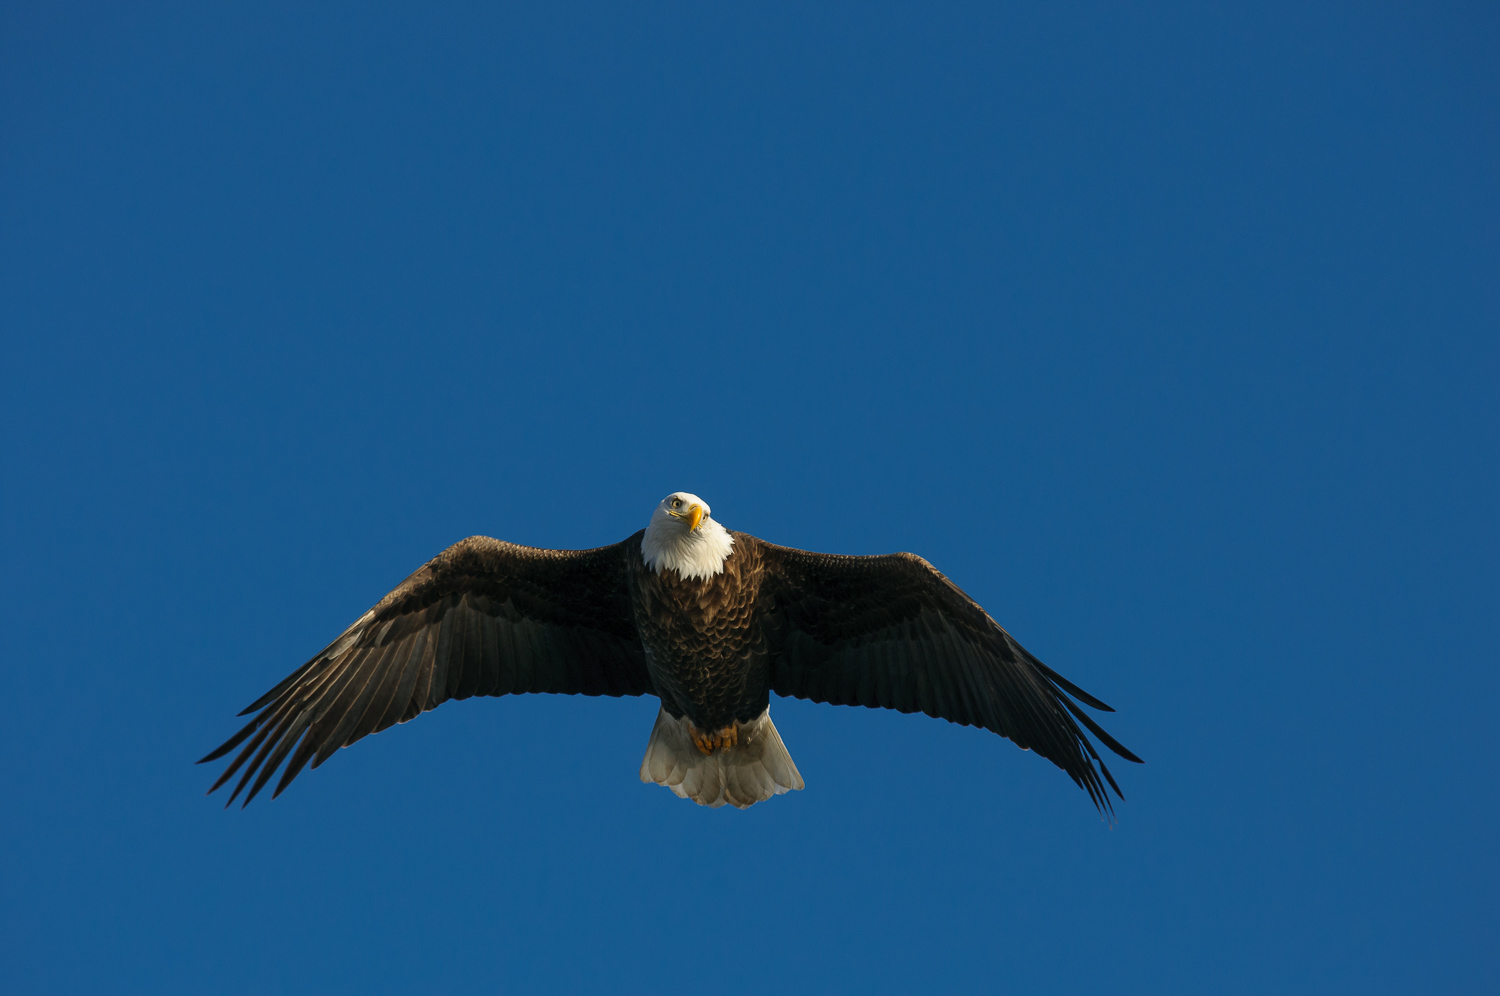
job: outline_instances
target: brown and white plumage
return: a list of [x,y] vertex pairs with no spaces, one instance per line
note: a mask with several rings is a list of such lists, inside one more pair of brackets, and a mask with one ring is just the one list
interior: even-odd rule
[[916,712],[990,730],[1045,757],[1068,773],[1103,812],[1111,809],[1104,783],[1120,791],[1080,724],[1116,753],[1138,762],[1068,697],[1098,709],[1113,710],[1039,662],[948,579],[911,553],[856,558],[783,548],[717,525],[700,499],[680,492],[663,499],[647,529],[618,544],[585,551],[540,550],[477,536],[458,542],[415,572],[315,657],[243,711],[253,720],[203,761],[240,751],[210,791],[241,775],[230,797],[252,799],[285,762],[274,796],[310,762],[316,768],[338,749],[452,699],[529,692],[622,696],[656,694],[662,703],[640,776],[703,804],[746,806],[803,784],[768,714],[770,692],[814,701]]

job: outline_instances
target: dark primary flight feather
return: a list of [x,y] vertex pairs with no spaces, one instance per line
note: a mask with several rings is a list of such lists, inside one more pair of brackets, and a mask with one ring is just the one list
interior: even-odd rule
[[1119,796],[1119,787],[1074,717],[1120,757],[1141,762],[1068,699],[1069,694],[1094,708],[1113,712],[1112,708],[1056,674],[1023,648],[975,602],[922,558],[906,553],[877,556],[845,556],[810,552],[759,542],[764,546],[762,597],[775,607],[767,614],[773,647],[772,688],[777,694],[833,704],[888,708],[988,729],[1052,761],[1086,791],[1101,810],[1111,809],[1100,773]]
[[201,761],[212,761],[245,744],[210,792],[245,768],[229,802],[249,785],[246,804],[260,791],[283,760],[291,757],[273,795],[279,795],[310,759],[315,769],[339,748],[456,698],[531,692],[623,696],[653,691],[619,565],[624,543],[586,551],[557,551],[524,547],[484,537],[471,537],[449,548],[403,582],[330,645],[240,714],[257,713],[249,724]]

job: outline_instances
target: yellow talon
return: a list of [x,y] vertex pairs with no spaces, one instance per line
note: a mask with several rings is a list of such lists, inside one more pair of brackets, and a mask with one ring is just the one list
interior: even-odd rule
[[737,744],[738,736],[738,724],[733,723],[722,729],[712,732],[700,730],[694,725],[689,723],[690,736],[696,748],[705,755],[711,755],[716,749],[727,750]]

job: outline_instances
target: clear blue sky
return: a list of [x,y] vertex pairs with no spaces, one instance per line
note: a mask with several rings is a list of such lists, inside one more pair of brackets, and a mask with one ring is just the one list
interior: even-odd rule
[[[5,722],[0,723],[0,973],[13,993],[740,992],[1474,993],[1497,988],[1497,401],[1500,367],[1500,20],[1493,4],[1271,4],[785,5],[336,5],[7,3],[0,11],[0,288]],[[1042,659],[1119,709],[1108,728],[1149,763],[1114,766],[1127,796],[1112,830],[1059,770],[991,735],[919,717],[777,700],[771,707],[808,788],[742,812],[702,810],[636,778],[656,701],[525,697],[457,702],[345,751],[277,798],[225,813],[195,759],[237,727],[233,715],[447,543],[476,532],[539,546],[588,547],[627,537],[676,488],[703,494],[724,524],[785,544],[843,553],[919,552],[952,577]]]

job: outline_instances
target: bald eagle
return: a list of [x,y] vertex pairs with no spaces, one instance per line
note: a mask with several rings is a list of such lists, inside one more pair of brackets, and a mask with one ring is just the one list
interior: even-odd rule
[[226,806],[243,792],[248,805],[285,760],[274,799],[310,761],[315,769],[339,749],[453,699],[531,692],[618,696],[654,694],[661,702],[639,776],[705,806],[746,806],[805,785],[768,713],[770,693],[821,702],[917,712],[989,730],[1052,761],[1084,789],[1103,814],[1113,810],[1100,775],[1122,799],[1121,791],[1079,722],[1115,754],[1140,762],[1069,698],[1104,711],[1114,711],[1040,662],[944,575],[916,555],[840,556],[780,547],[726,528],[713,519],[706,501],[679,491],[659,502],[646,529],[615,545],[580,551],[536,549],[478,536],[456,542],[405,580],[315,656],[242,711],[252,721],[199,763],[214,761],[245,744],[209,792],[244,770]]

